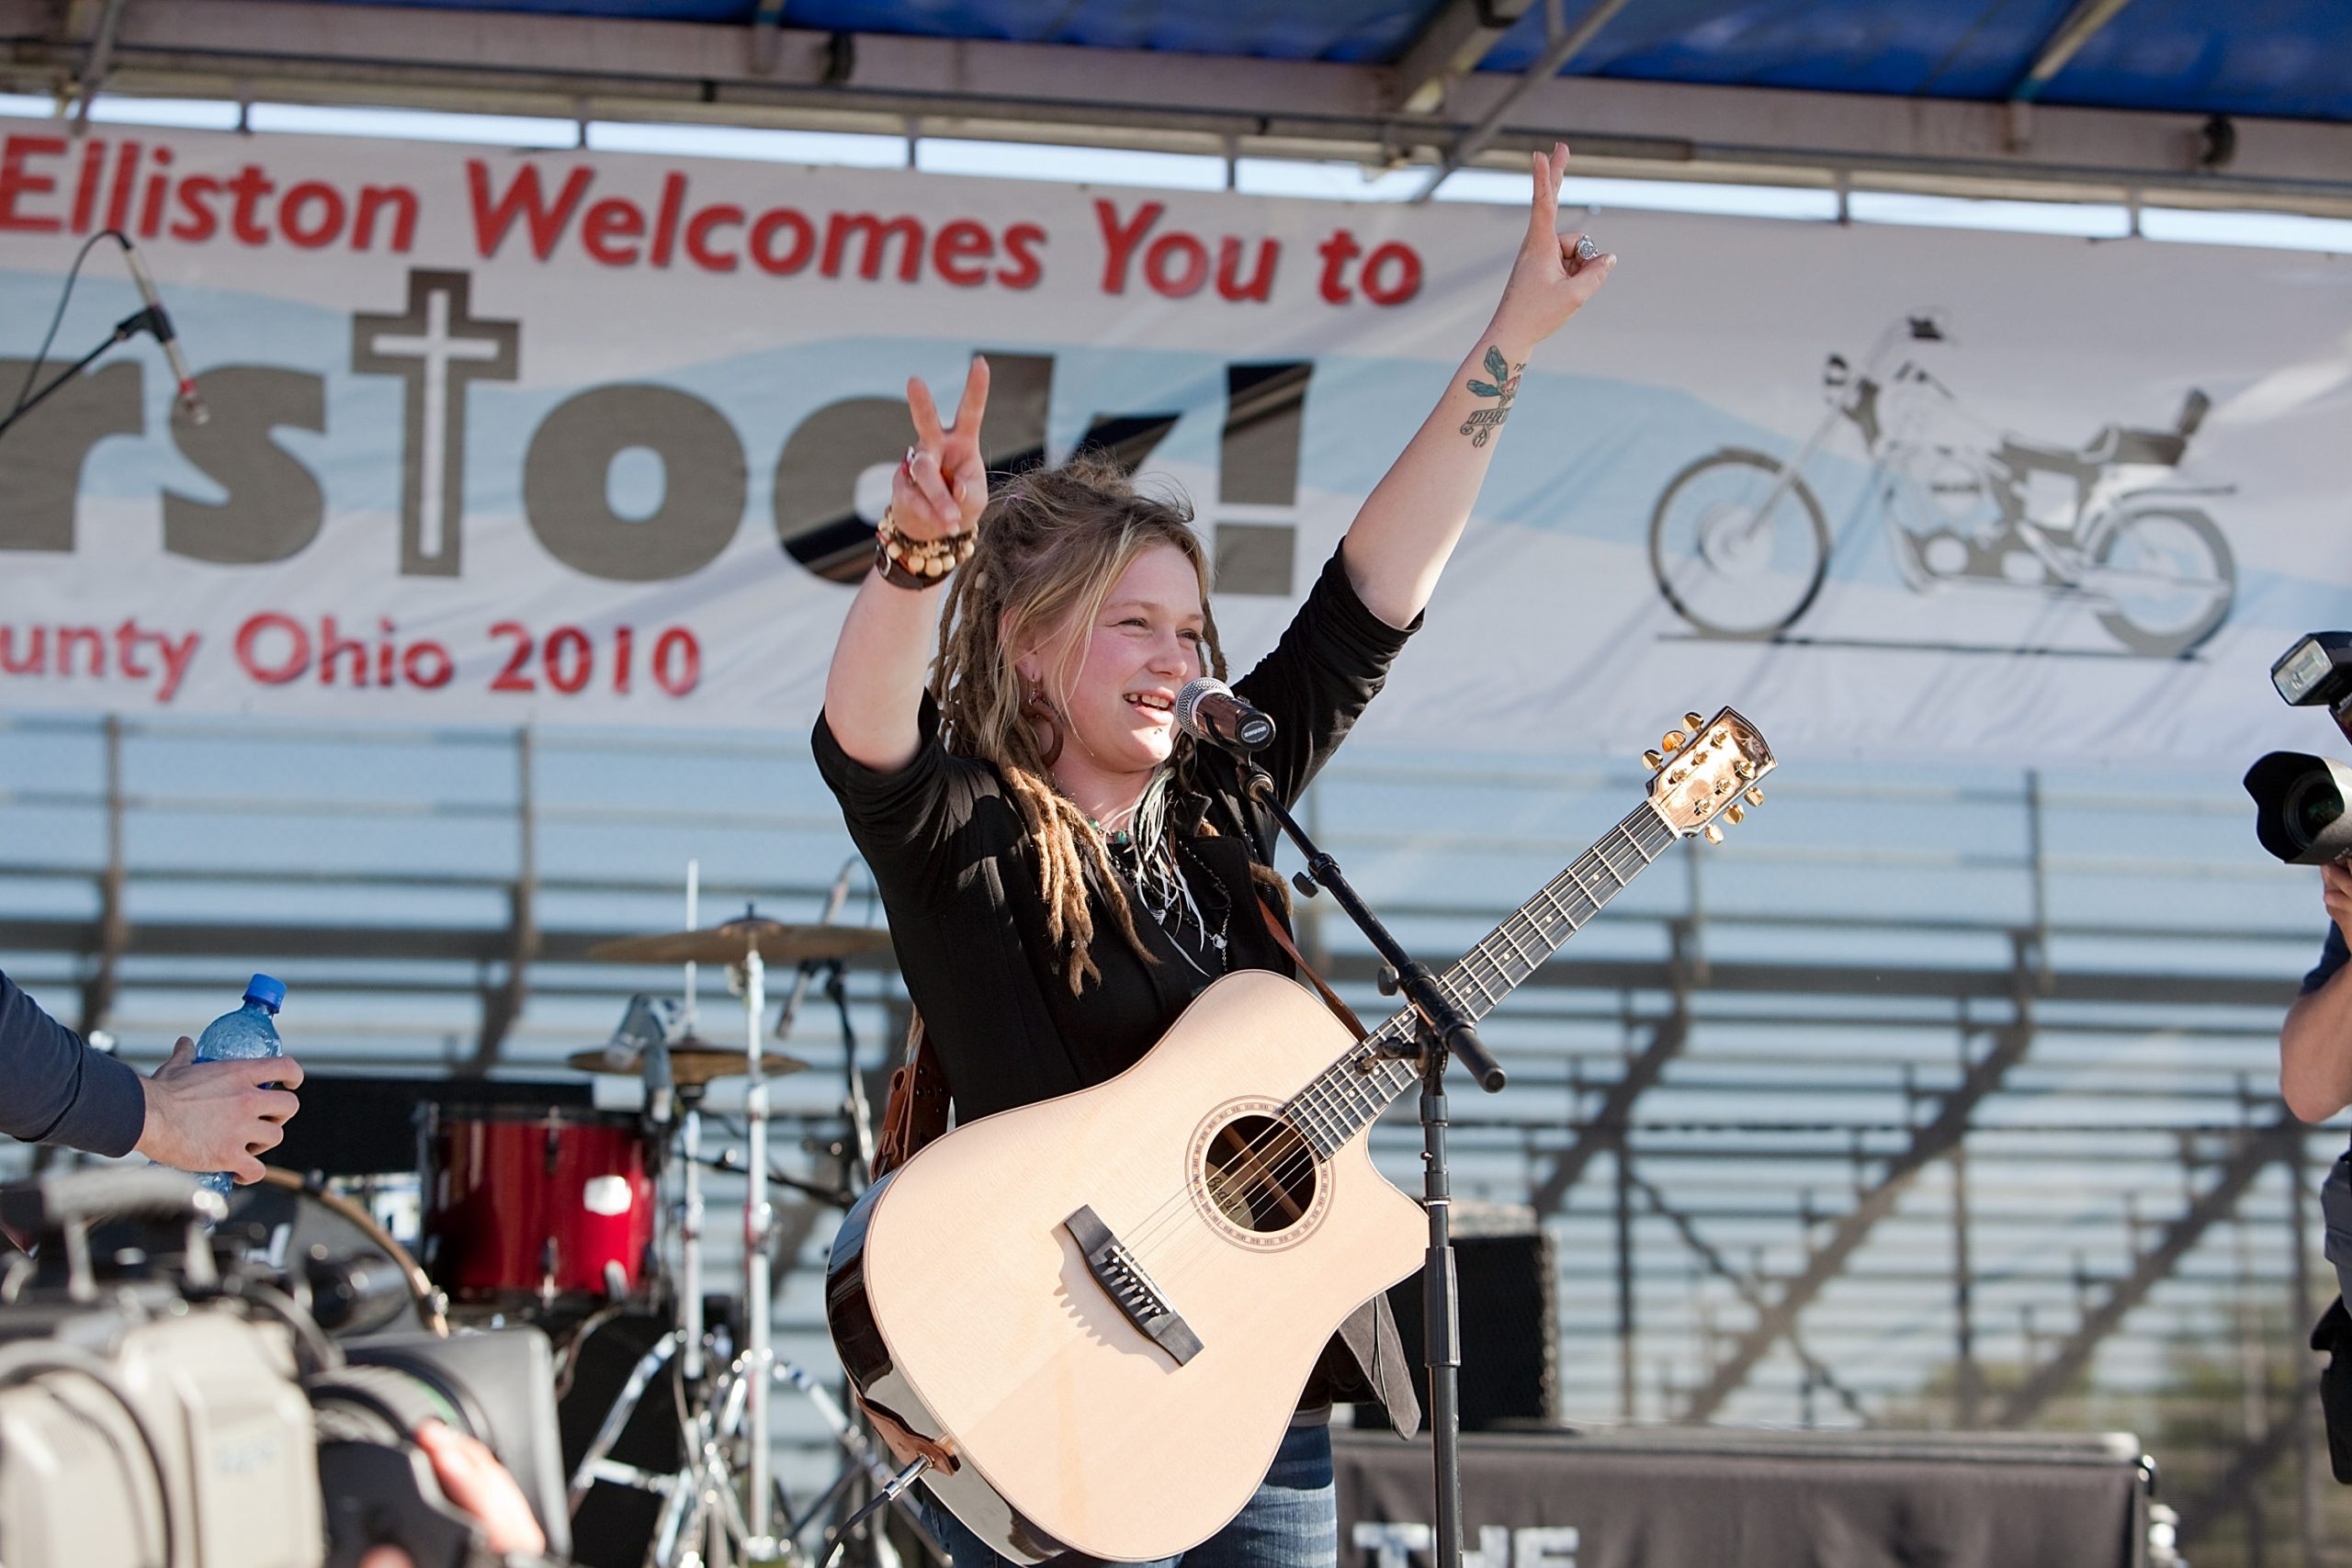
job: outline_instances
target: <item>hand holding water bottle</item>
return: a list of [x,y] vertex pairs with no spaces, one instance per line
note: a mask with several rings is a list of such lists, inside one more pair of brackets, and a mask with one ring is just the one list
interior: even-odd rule
[[283,985],[266,976],[255,976],[247,989],[243,1006],[208,1025],[201,1043],[182,1036],[169,1058],[144,1082],[147,1118],[136,1150],[156,1163],[209,1177],[207,1183],[224,1192],[232,1182],[249,1183],[260,1180],[264,1168],[255,1156],[283,1141],[282,1123],[300,1109],[293,1092],[304,1077],[299,1065],[285,1056],[271,1019],[286,996]]

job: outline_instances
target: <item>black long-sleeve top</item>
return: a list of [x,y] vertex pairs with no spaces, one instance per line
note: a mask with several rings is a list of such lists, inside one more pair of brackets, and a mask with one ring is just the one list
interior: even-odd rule
[[[1147,964],[1126,943],[1089,867],[1094,927],[1090,953],[1101,976],[1074,996],[1046,928],[1048,916],[1021,812],[991,764],[950,754],[939,739],[936,705],[923,697],[917,754],[895,773],[868,769],[844,753],[821,714],[813,733],[815,758],[879,887],[900,969],[945,1076],[959,1122],[1091,1088],[1138,1062],[1212,978],[1192,964],[1127,890],[1137,932],[1160,962]],[[1375,694],[1413,628],[1391,628],[1362,604],[1335,553],[1274,649],[1234,689],[1276,722],[1276,740],[1256,755],[1286,807],[1297,798]],[[1169,831],[1190,865],[1206,870],[1215,888],[1194,887],[1204,905],[1221,908],[1232,968],[1294,974],[1294,965],[1266,928],[1249,865],[1272,863],[1278,828],[1271,813],[1246,795],[1238,767],[1215,748],[1197,748],[1169,804]],[[1385,1298],[1374,1298],[1348,1320],[1311,1385],[1307,1402],[1376,1393],[1400,1432],[1410,1434],[1419,1414],[1403,1348]]]
[[[846,756],[821,714],[814,734],[815,758],[879,887],[901,970],[947,1078],[959,1122],[1076,1091],[1115,1077],[1142,1057],[1209,981],[1128,893],[1137,932],[1160,962],[1147,964],[1126,943],[1089,867],[1094,922],[1091,955],[1101,976],[1073,996],[1054,942],[1021,812],[991,764],[950,754],[939,741],[937,708],[924,697],[917,754],[895,773],[872,771]],[[1276,739],[1256,755],[1286,806],[1295,800],[1383,684],[1389,665],[1410,634],[1385,625],[1361,604],[1335,554],[1276,647],[1234,690],[1275,720]],[[1225,914],[1232,966],[1291,974],[1294,967],[1258,916],[1250,863],[1272,863],[1277,829],[1270,813],[1245,795],[1236,765],[1219,751],[1201,747],[1170,802],[1169,829],[1191,867],[1206,867],[1216,886],[1195,890]]]

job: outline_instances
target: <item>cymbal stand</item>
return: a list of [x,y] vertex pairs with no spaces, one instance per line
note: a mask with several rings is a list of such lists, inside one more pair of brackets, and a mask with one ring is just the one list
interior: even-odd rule
[[[741,1436],[750,1398],[749,1353],[741,1354],[708,1382],[684,1417],[681,1469],[657,1476],[606,1458],[639,1401],[677,1348],[678,1334],[673,1329],[646,1351],[571,1479],[571,1506],[576,1510],[591,1483],[600,1481],[655,1493],[662,1497],[645,1562],[647,1568],[721,1568],[763,1561],[750,1548],[745,1513],[736,1493],[729,1446]],[[805,1564],[812,1562],[800,1539],[838,1507],[852,1483],[862,1478],[877,1491],[876,1502],[827,1535],[827,1543],[837,1548],[884,1503],[895,1505],[936,1562],[944,1563],[948,1554],[900,1494],[910,1475],[893,1472],[888,1456],[811,1374],[789,1361],[777,1359],[770,1379],[804,1397],[845,1454],[843,1468],[796,1514],[779,1486],[770,1494],[784,1521],[767,1561]]]
[[747,1552],[755,1557],[773,1555],[769,1397],[772,1367],[768,1247],[773,1235],[774,1213],[767,1198],[767,1155],[768,1085],[761,1065],[765,1006],[765,966],[755,933],[748,940],[743,965],[748,1083],[746,1097],[747,1159],[744,1243],[747,1374],[740,1386],[748,1388]]
[[684,1190],[680,1214],[679,1331],[684,1342],[680,1371],[690,1389],[702,1380],[705,1332],[701,1270],[701,1242],[706,1214],[701,1181],[701,1103],[704,1092],[703,1085],[680,1089],[682,1160]]
[[[700,1244],[705,1217],[699,1171],[702,1085],[682,1093],[682,1144],[685,1171],[685,1189],[680,1219],[681,1247],[679,1319],[683,1338],[682,1371],[689,1388],[699,1382],[703,1374],[704,1309],[700,1264]],[[695,1035],[697,996],[697,965],[690,960],[684,964],[684,1035],[690,1039]],[[698,930],[699,861],[689,859],[686,874],[686,931]]]
[[747,1401],[747,1382],[741,1375],[746,1359],[741,1356],[724,1371],[718,1374],[694,1405],[681,1439],[684,1462],[680,1473],[667,1479],[667,1492],[646,1561],[650,1568],[721,1568],[733,1562],[739,1544],[747,1561],[763,1561],[773,1553],[754,1551],[726,1451],[726,1441],[739,1431]]

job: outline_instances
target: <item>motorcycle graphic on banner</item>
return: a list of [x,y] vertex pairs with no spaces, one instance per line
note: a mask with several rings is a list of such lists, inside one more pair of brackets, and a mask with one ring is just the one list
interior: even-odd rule
[[2235,594],[2235,570],[2226,536],[2198,501],[2231,491],[2171,481],[2211,404],[2203,391],[2190,391],[2169,431],[2107,425],[2080,447],[2031,440],[1984,425],[1921,360],[1919,345],[1950,342],[1942,319],[1933,313],[1903,318],[1883,333],[1859,372],[1835,352],[1824,367],[1826,414],[1792,457],[1728,446],[1690,463],[1668,481],[1652,512],[1647,549],[1658,589],[1671,606],[1704,636],[1766,640],[1785,635],[1816,602],[1833,554],[1832,532],[1806,468],[1842,425],[1858,433],[1871,465],[1866,507],[1876,507],[1899,578],[1915,593],[1962,581],[2082,604],[2130,654],[2173,659],[2192,651],[2225,622]]

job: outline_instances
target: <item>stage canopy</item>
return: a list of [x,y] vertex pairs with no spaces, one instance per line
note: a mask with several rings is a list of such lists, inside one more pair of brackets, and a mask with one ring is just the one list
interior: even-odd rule
[[1525,149],[1565,133],[1586,173],[2352,214],[2352,9],[2321,0],[1327,0],[1277,6],[1240,0],[515,0],[395,5],[347,0],[0,0],[0,88],[79,97],[85,91],[509,111],[582,119],[684,120],[1142,147],[1238,156],[1322,157],[1405,167],[1521,166]]

